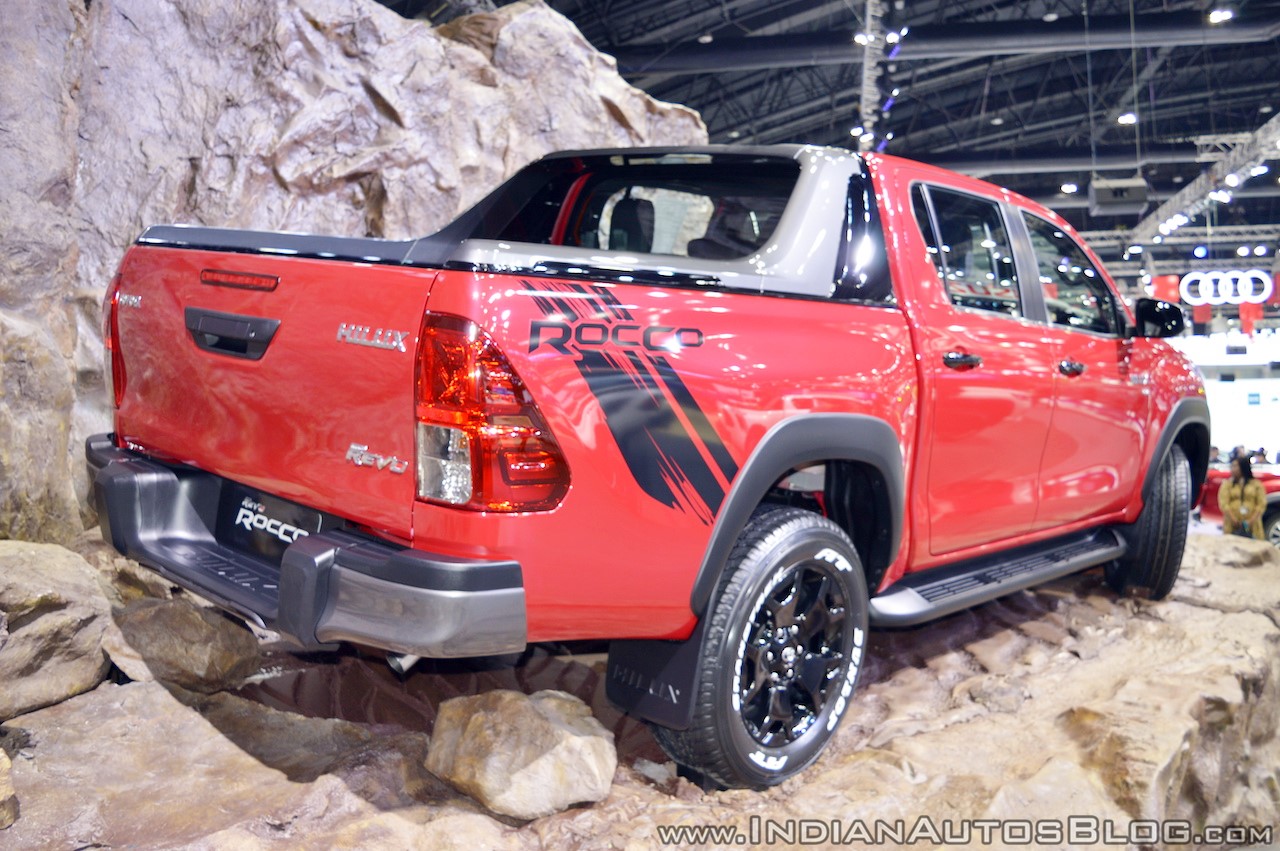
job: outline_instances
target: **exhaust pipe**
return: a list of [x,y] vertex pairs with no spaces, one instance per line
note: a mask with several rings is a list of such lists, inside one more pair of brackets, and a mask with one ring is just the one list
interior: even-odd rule
[[388,654],[386,658],[389,665],[394,672],[401,676],[406,675],[409,671],[422,657],[411,654]]

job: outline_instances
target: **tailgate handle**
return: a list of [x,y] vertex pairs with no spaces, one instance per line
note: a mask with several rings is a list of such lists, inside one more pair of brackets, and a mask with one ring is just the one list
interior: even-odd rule
[[267,318],[239,315],[188,307],[185,310],[185,324],[195,343],[202,350],[250,360],[258,360],[262,358],[280,324],[279,320]]

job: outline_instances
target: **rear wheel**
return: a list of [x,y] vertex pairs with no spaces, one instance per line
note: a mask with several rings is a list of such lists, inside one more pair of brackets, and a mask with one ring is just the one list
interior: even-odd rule
[[691,728],[681,731],[655,726],[654,735],[674,760],[723,786],[761,788],[782,782],[814,761],[835,730],[856,683],[866,637],[868,611],[865,581],[858,556],[846,533],[828,519],[801,509],[771,506],[758,510],[740,537],[707,615],[710,619],[701,652],[701,667]]
[[1172,588],[1179,572],[1186,541],[1191,501],[1191,482],[1189,464],[1181,447],[1174,443],[1162,462],[1145,506],[1126,536],[1130,547],[1126,555],[1106,567],[1106,580],[1117,593],[1131,592],[1155,600],[1163,599]]

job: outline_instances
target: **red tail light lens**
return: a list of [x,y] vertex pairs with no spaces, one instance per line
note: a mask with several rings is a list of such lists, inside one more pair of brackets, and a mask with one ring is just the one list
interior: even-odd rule
[[104,345],[104,384],[111,389],[114,408],[120,408],[126,387],[126,376],[122,352],[120,346],[118,321],[120,277],[118,273],[108,288],[103,305],[103,324],[102,329]]
[[558,506],[569,486],[569,471],[562,454],[533,399],[502,351],[476,324],[457,316],[428,313],[424,318],[418,345],[416,401],[418,498],[475,509],[508,512],[546,510]]

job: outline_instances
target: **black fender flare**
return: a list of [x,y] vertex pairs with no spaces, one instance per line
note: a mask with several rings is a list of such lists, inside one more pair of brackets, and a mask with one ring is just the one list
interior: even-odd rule
[[1203,397],[1186,397],[1176,402],[1166,421],[1147,464],[1142,489],[1144,505],[1153,486],[1160,467],[1175,441],[1179,441],[1183,434],[1191,430],[1192,441],[1182,440],[1184,451],[1190,463],[1192,483],[1192,506],[1198,505],[1201,491],[1207,475],[1210,428],[1210,416],[1207,400]]
[[899,434],[884,420],[857,414],[813,414],[791,418],[778,423],[764,435],[734,481],[715,524],[691,592],[690,607],[699,620],[692,634],[684,640],[619,640],[610,645],[605,691],[612,702],[627,713],[676,730],[689,728],[700,671],[701,648],[706,622],[705,614],[734,545],[754,511],[780,477],[795,468],[833,459],[867,463],[883,476],[889,503],[889,561],[896,559],[901,543],[905,509],[905,473]]

